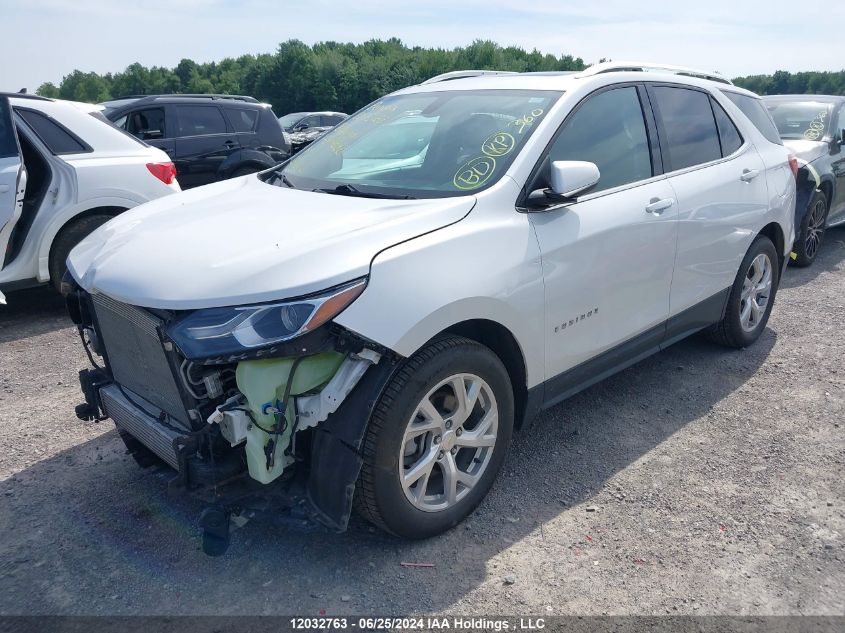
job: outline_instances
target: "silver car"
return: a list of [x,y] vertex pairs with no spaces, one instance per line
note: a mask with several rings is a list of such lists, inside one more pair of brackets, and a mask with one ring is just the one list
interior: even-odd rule
[[219,554],[227,539],[225,513],[244,504],[245,493],[270,496],[297,483],[313,516],[336,529],[345,529],[353,505],[373,524],[405,538],[429,538],[459,523],[485,497],[501,467],[513,432],[539,411],[701,329],[717,343],[741,349],[755,342],[766,325],[793,238],[795,180],[786,148],[765,138],[726,95],[756,96],[715,75],[681,68],[609,63],[571,74],[487,74],[475,71],[432,80],[378,99],[278,168],[156,201],[121,216],[92,235],[70,254],[70,304],[92,352],[105,364],[82,377],[86,401],[77,411],[84,419],[112,417],[130,449],[143,461],[162,460],[179,471],[183,486],[200,491],[214,487],[219,505],[204,518],[207,551]]

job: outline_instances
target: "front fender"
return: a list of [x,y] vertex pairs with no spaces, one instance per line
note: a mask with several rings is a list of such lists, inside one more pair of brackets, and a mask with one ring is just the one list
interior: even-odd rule
[[533,229],[525,215],[504,209],[476,208],[462,221],[387,249],[372,261],[368,285],[360,297],[335,319],[340,325],[403,356],[410,356],[436,335],[466,320],[482,319],[497,323],[510,330],[523,354],[528,388],[544,381],[544,295],[543,276],[539,247]]

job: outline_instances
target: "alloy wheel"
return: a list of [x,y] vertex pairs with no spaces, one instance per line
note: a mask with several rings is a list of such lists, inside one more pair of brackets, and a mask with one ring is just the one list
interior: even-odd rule
[[815,257],[822,240],[824,229],[826,210],[826,202],[822,199],[818,199],[810,212],[810,216],[808,220],[807,230],[805,244],[805,249],[806,257],[811,260]]
[[495,397],[489,385],[477,375],[462,373],[453,375],[441,381],[424,396],[408,422],[402,442],[398,473],[402,488],[409,502],[418,509],[428,512],[443,511],[460,502],[480,480],[489,465],[496,444],[499,412]]
[[744,331],[751,332],[757,327],[764,315],[770,299],[772,287],[772,275],[773,269],[771,261],[767,254],[761,253],[754,258],[748,270],[743,284],[740,305],[740,323]]

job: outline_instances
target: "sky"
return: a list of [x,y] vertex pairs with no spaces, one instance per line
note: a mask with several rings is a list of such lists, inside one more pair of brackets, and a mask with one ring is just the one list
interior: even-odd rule
[[184,57],[203,63],[243,54],[273,52],[281,41],[296,38],[310,44],[320,41],[362,42],[374,38],[398,37],[408,45],[453,48],[482,38],[556,55],[570,54],[591,63],[603,58],[666,63],[716,71],[730,77],[786,70],[845,70],[845,1],[806,6],[791,0],[708,0],[704,2],[676,2],[605,0],[357,0],[340,2],[325,0],[172,0],[164,2],[135,2],[123,0],[0,0],[3,34],[0,38],[0,91],[16,91],[26,86],[31,93],[46,80],[57,84],[73,70],[119,72],[132,63],[173,67]]

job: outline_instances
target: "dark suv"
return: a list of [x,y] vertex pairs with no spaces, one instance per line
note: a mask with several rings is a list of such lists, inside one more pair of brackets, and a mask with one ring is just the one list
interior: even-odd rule
[[155,96],[127,97],[105,103],[105,116],[114,124],[150,145],[163,149],[173,159],[181,186],[188,188],[254,172],[274,166],[288,157],[289,149],[271,107],[251,97],[224,95],[159,95]]

